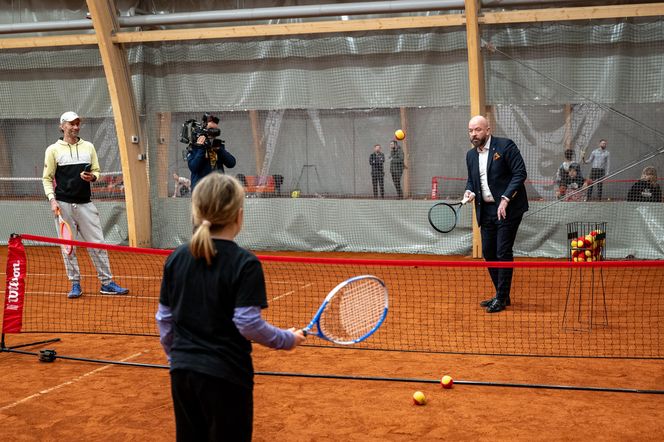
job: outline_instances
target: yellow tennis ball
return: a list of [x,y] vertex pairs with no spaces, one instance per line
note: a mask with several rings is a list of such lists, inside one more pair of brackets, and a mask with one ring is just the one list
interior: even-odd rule
[[454,382],[452,377],[448,375],[446,375],[442,377],[441,382],[441,386],[446,389],[450,389],[454,386],[453,385]]
[[577,240],[573,240],[572,242],[571,240],[571,246],[572,248],[576,248],[577,246]]
[[425,405],[426,403],[426,398],[423,392],[419,391],[416,391],[413,395],[413,404],[416,405]]
[[397,129],[394,134],[396,139],[399,140],[403,140],[405,137],[405,132],[401,129]]

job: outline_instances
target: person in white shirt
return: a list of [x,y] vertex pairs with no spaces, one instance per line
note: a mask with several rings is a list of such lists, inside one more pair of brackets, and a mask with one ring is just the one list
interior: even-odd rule
[[[610,162],[610,153],[607,149],[607,140],[601,139],[599,143],[599,147],[593,150],[587,160],[584,156],[582,160],[584,164],[591,163],[590,179],[592,183],[588,189],[587,198],[588,202],[593,199],[593,189],[597,187],[597,200],[602,200],[603,184],[601,181],[609,172]],[[601,182],[595,182],[599,180]]]

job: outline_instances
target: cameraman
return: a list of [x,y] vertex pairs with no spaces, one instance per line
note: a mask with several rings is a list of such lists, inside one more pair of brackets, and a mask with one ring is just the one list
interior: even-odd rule
[[194,133],[196,138],[187,154],[187,160],[191,175],[191,188],[192,192],[198,181],[213,171],[219,171],[224,174],[224,166],[228,168],[233,168],[236,163],[235,157],[225,149],[224,141],[216,138],[220,135],[219,122],[219,118],[213,115],[207,113],[203,116],[202,123],[202,127]]

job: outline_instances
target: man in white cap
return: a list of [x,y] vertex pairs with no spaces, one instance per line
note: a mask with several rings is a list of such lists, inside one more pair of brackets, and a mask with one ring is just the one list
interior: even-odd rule
[[[85,141],[78,136],[82,119],[74,112],[70,111],[62,114],[60,118],[60,130],[64,135],[46,149],[44,169],[42,178],[44,190],[56,218],[59,211],[64,220],[71,226],[73,239],[77,239],[78,234],[86,242],[100,243],[104,241],[98,210],[91,201],[91,183],[100,178],[100,169],[96,151],[92,143]],[[96,270],[101,284],[100,293],[111,295],[126,295],[130,290],[121,287],[113,281],[107,252],[102,249],[87,249]],[[77,298],[82,295],[80,270],[75,251],[70,254],[63,253],[66,270],[72,286],[67,298]]]

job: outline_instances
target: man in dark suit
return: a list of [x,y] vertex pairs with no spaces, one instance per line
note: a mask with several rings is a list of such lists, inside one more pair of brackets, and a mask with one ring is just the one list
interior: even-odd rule
[[[513,246],[523,215],[528,209],[528,202],[524,183],[527,176],[525,164],[518,148],[512,139],[493,137],[487,119],[481,116],[475,116],[470,120],[468,129],[470,140],[474,148],[467,152],[466,159],[468,174],[465,197],[475,203],[477,222],[480,227],[482,242],[482,252],[486,261],[513,261]],[[511,304],[510,293],[513,268],[489,268],[489,273],[496,291],[494,297],[479,303],[489,313],[500,312]]]

